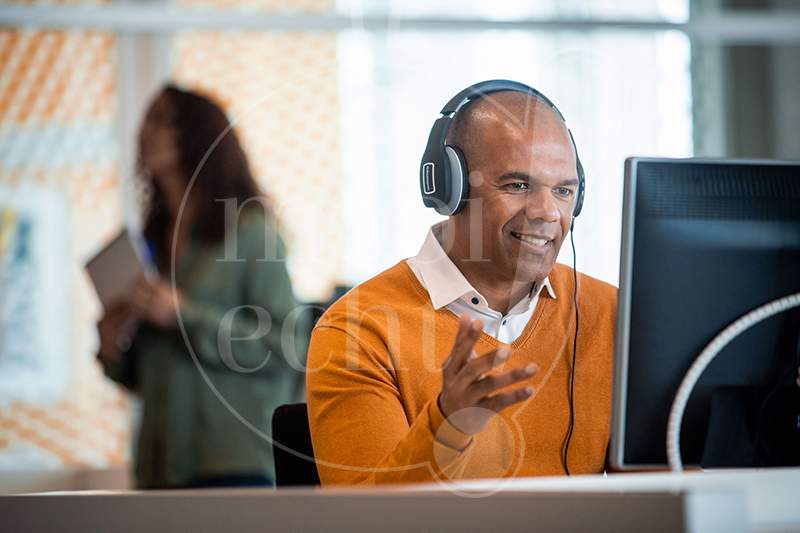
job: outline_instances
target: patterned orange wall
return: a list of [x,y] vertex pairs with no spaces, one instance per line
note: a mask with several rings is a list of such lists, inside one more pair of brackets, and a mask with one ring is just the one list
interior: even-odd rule
[[94,354],[96,348],[95,325],[100,309],[83,267],[84,261],[118,230],[122,218],[116,132],[116,37],[111,33],[91,31],[32,31],[3,28],[0,35],[0,187],[34,183],[59,191],[68,205],[68,289],[70,315],[63,318],[68,321],[71,382],[64,397],[54,403],[29,402],[0,403],[0,467],[9,468],[108,466],[129,464],[130,423],[126,395],[103,376]]
[[201,91],[216,98],[236,121],[235,128],[243,142],[256,178],[276,203],[282,232],[289,246],[291,257],[290,270],[297,295],[308,301],[327,300],[335,283],[341,278],[343,265],[342,256],[341,175],[339,145],[339,116],[337,80],[336,33],[321,33],[201,32],[182,35],[176,39],[176,60],[174,78],[178,84]]
[[[35,184],[57,191],[67,204],[68,266],[68,347],[70,376],[66,394],[53,401],[0,401],[0,469],[122,467],[130,465],[131,418],[127,394],[103,376],[95,357],[97,342],[95,325],[101,310],[83,266],[89,257],[112,238],[122,223],[123,203],[136,200],[122,197],[121,174],[131,170],[119,168],[117,37],[113,33],[100,31],[27,30],[0,28],[0,189]],[[202,32],[180,35],[174,39],[175,77],[180,84],[215,95],[232,115],[242,119],[236,124],[258,180],[275,200],[282,230],[292,255],[291,270],[298,295],[308,300],[326,299],[342,272],[339,143],[336,34]],[[302,12],[334,10],[334,0],[179,0],[181,6],[219,9],[236,8]],[[83,0],[53,0],[57,3],[74,4]]]

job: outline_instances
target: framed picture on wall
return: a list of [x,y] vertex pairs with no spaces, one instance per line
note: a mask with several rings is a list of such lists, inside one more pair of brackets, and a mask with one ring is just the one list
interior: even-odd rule
[[68,347],[70,316],[67,303],[69,294],[69,266],[67,246],[68,238],[66,201],[58,190],[45,187],[25,184],[13,187],[0,187],[0,406],[6,406],[16,401],[21,401],[31,404],[46,404],[61,398],[69,383],[71,366]]

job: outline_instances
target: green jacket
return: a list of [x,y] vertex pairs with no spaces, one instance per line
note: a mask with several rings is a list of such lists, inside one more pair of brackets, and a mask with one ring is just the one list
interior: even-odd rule
[[[105,370],[108,376],[141,396],[144,405],[136,455],[136,480],[139,488],[182,487],[208,476],[261,474],[275,480],[271,441],[271,416],[277,407],[297,400],[308,349],[309,317],[295,299],[285,264],[285,249],[272,224],[256,208],[242,211],[236,238],[236,261],[226,260],[224,244],[208,245],[193,237],[185,256],[176,269],[176,283],[187,296],[176,327],[167,332],[143,323],[132,341],[130,349]],[[249,308],[235,309],[240,306],[258,306],[269,314]],[[227,315],[230,333],[227,337],[223,320]]]

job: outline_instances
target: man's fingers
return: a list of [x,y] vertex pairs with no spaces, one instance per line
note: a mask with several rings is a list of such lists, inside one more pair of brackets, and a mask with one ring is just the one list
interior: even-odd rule
[[481,380],[476,382],[471,386],[472,390],[471,392],[477,394],[481,397],[486,397],[498,390],[502,389],[535,376],[539,370],[536,365],[532,363],[524,366],[508,370],[488,376]]
[[479,406],[488,409],[496,413],[498,413],[510,406],[524,401],[534,394],[534,387],[529,386],[502,393],[500,393],[486,398],[477,405]]
[[443,371],[449,375],[453,375],[460,371],[467,362],[473,350],[474,346],[482,332],[483,324],[480,318],[473,322],[467,314],[463,314],[460,318],[459,323],[459,329],[450,356],[443,366]]
[[459,325],[458,329],[457,336],[467,331],[470,326],[471,326],[472,322],[471,317],[465,313],[459,316]]
[[510,357],[511,353],[510,347],[506,345],[502,345],[497,349],[473,360],[469,360],[459,375],[460,379],[464,379],[467,386],[480,378],[480,376],[488,372],[493,368],[502,364]]
[[447,359],[443,363],[442,368],[443,374],[449,368],[452,373],[453,365],[451,364],[453,359],[453,354],[459,341],[472,324],[470,317],[466,314],[462,314],[459,318],[459,323],[453,349]]

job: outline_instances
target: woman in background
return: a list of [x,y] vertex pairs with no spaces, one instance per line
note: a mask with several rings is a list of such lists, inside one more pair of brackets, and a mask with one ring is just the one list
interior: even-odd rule
[[[274,227],[273,217],[251,174],[244,153],[233,130],[226,131],[230,125],[223,111],[213,102],[197,94],[168,86],[158,95],[149,110],[140,132],[140,167],[151,192],[145,204],[144,234],[159,274],[158,279],[141,281],[125,301],[107,312],[98,325],[101,342],[98,356],[108,376],[140,395],[143,401],[142,423],[136,453],[136,481],[139,488],[263,485],[273,485],[274,472],[271,443],[261,434],[270,435],[271,416],[276,407],[296,400],[307,348],[309,330],[299,312],[286,269],[284,247]],[[141,324],[130,340],[129,325],[133,316]],[[186,188],[196,174],[188,195]]]

